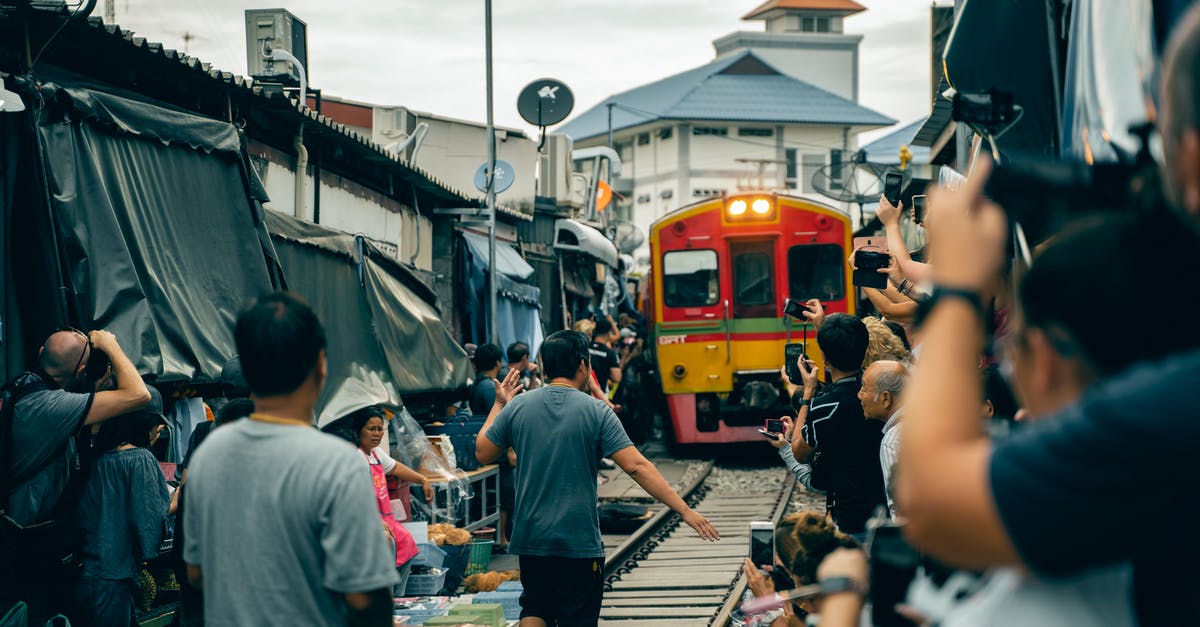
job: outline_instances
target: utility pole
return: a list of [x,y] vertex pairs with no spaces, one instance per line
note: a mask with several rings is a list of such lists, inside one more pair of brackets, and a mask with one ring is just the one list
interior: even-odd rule
[[607,110],[607,145],[609,148],[613,148],[613,109],[616,103],[610,102],[606,104]]
[[488,334],[490,343],[499,345],[497,315],[496,232],[495,179],[496,152],[495,135],[493,116],[493,70],[492,47],[492,7],[491,0],[484,0],[485,4],[486,87],[486,136],[488,152],[488,173],[486,179],[486,199],[489,216],[489,276],[488,280],[489,300],[489,327]]

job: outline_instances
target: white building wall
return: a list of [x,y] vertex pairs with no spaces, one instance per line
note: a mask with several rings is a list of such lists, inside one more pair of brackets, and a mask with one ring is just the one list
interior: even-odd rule
[[851,100],[855,100],[856,65],[854,51],[850,49],[823,49],[817,48],[797,50],[762,48],[754,48],[754,52],[779,71]]
[[[401,203],[339,176],[322,172],[321,203],[321,224],[352,234],[362,234],[406,264],[415,256],[414,265],[423,270],[432,271],[432,222]],[[292,157],[258,146],[254,163],[271,200],[264,205],[267,209],[294,215],[295,182]],[[312,222],[314,190],[311,167],[306,175],[305,202],[300,217]]]

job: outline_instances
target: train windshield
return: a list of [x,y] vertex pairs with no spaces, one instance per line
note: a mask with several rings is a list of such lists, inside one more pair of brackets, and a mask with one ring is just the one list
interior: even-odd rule
[[803,301],[814,298],[824,301],[835,301],[844,298],[844,253],[842,247],[834,244],[793,245],[788,251],[789,297],[793,300]]
[[666,252],[663,257],[664,279],[664,303],[671,307],[686,307],[707,306],[716,304],[719,298],[718,261],[716,252],[712,250],[688,250]]

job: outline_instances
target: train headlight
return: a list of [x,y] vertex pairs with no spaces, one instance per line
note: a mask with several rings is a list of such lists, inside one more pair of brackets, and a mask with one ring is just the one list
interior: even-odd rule
[[754,200],[751,207],[754,213],[761,215],[766,215],[771,211],[770,201],[764,198],[759,198]]
[[738,199],[730,203],[728,210],[730,216],[740,216],[746,213],[748,206],[746,200]]

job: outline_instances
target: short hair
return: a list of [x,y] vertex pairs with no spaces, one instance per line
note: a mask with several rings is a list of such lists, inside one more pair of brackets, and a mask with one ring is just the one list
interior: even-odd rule
[[165,424],[163,420],[163,400],[160,392],[152,386],[146,386],[152,398],[150,403],[144,408],[115,417],[102,423],[96,437],[95,446],[97,451],[103,452],[127,443],[142,448],[148,448],[150,444],[150,432],[157,424]]
[[991,403],[993,408],[993,417],[1011,420],[1015,418],[1019,405],[1012,390],[1001,374],[998,367],[990,364],[981,371],[983,386],[984,400]]
[[507,363],[511,364],[519,362],[530,355],[530,349],[527,343],[518,341],[510,344],[506,350]]
[[1169,128],[1162,129],[1164,137],[1177,137],[1186,129],[1200,129],[1200,81],[1196,78],[1200,69],[1200,5],[1195,5],[1185,12],[1174,28],[1168,40],[1163,57],[1163,67],[1162,80],[1167,87],[1165,96],[1170,102]]
[[580,332],[571,330],[562,330],[552,334],[542,343],[540,351],[541,357],[546,376],[551,379],[560,378],[573,379],[581,363],[590,361],[588,338]]
[[595,328],[595,322],[589,319],[578,320],[572,327],[571,329],[585,334],[589,338],[593,337],[593,332]]
[[494,368],[500,363],[502,356],[501,348],[493,344],[484,344],[477,347],[472,359],[475,369],[479,372],[483,372]]
[[217,413],[214,419],[214,423],[219,426],[232,422],[245,417],[254,412],[255,408],[254,402],[250,399],[245,397],[238,397],[231,399],[225,403]]
[[871,364],[880,360],[891,360],[901,362],[908,361],[910,357],[909,351],[900,340],[882,320],[869,315],[862,320],[868,331],[868,346],[862,364],[864,370]]
[[902,363],[896,362],[899,368],[892,368],[880,369],[878,373],[874,377],[872,393],[876,395],[886,392],[890,393],[894,399],[900,395],[908,379],[909,372],[907,367]]
[[905,350],[911,352],[912,348],[903,325],[893,320],[884,320],[883,323],[894,333],[904,346]]
[[835,313],[827,316],[817,332],[817,342],[827,363],[833,367],[845,372],[853,372],[860,369],[868,347],[869,333],[864,323],[855,316],[843,313]]
[[316,368],[321,353],[326,347],[325,331],[315,312],[300,297],[288,292],[275,292],[259,298],[239,314],[235,326],[234,334],[243,376],[252,392],[258,396],[281,396],[297,390]]
[[[1019,318],[1025,327],[1042,329],[1057,351],[1068,357],[1080,358],[1097,378],[1112,375],[1135,363],[1153,361],[1200,346],[1200,327],[1190,317],[1170,315],[1181,274],[1193,268],[1195,251],[1200,249],[1200,237],[1187,224],[1187,218],[1162,209],[1153,212],[1107,215],[1071,224],[1036,256],[1028,270],[1018,283]],[[1120,308],[1136,303],[1139,320],[1130,320],[1130,334],[1125,342],[1118,331]]]
[[597,320],[594,327],[592,335],[593,338],[607,336],[612,333],[615,328],[616,328],[611,319],[605,317]]
[[838,530],[833,522],[823,512],[811,511],[802,511],[785,516],[776,527],[775,540],[778,555],[785,568],[802,586],[817,582],[817,568],[828,555],[838,548],[861,548],[858,542],[848,535]]

